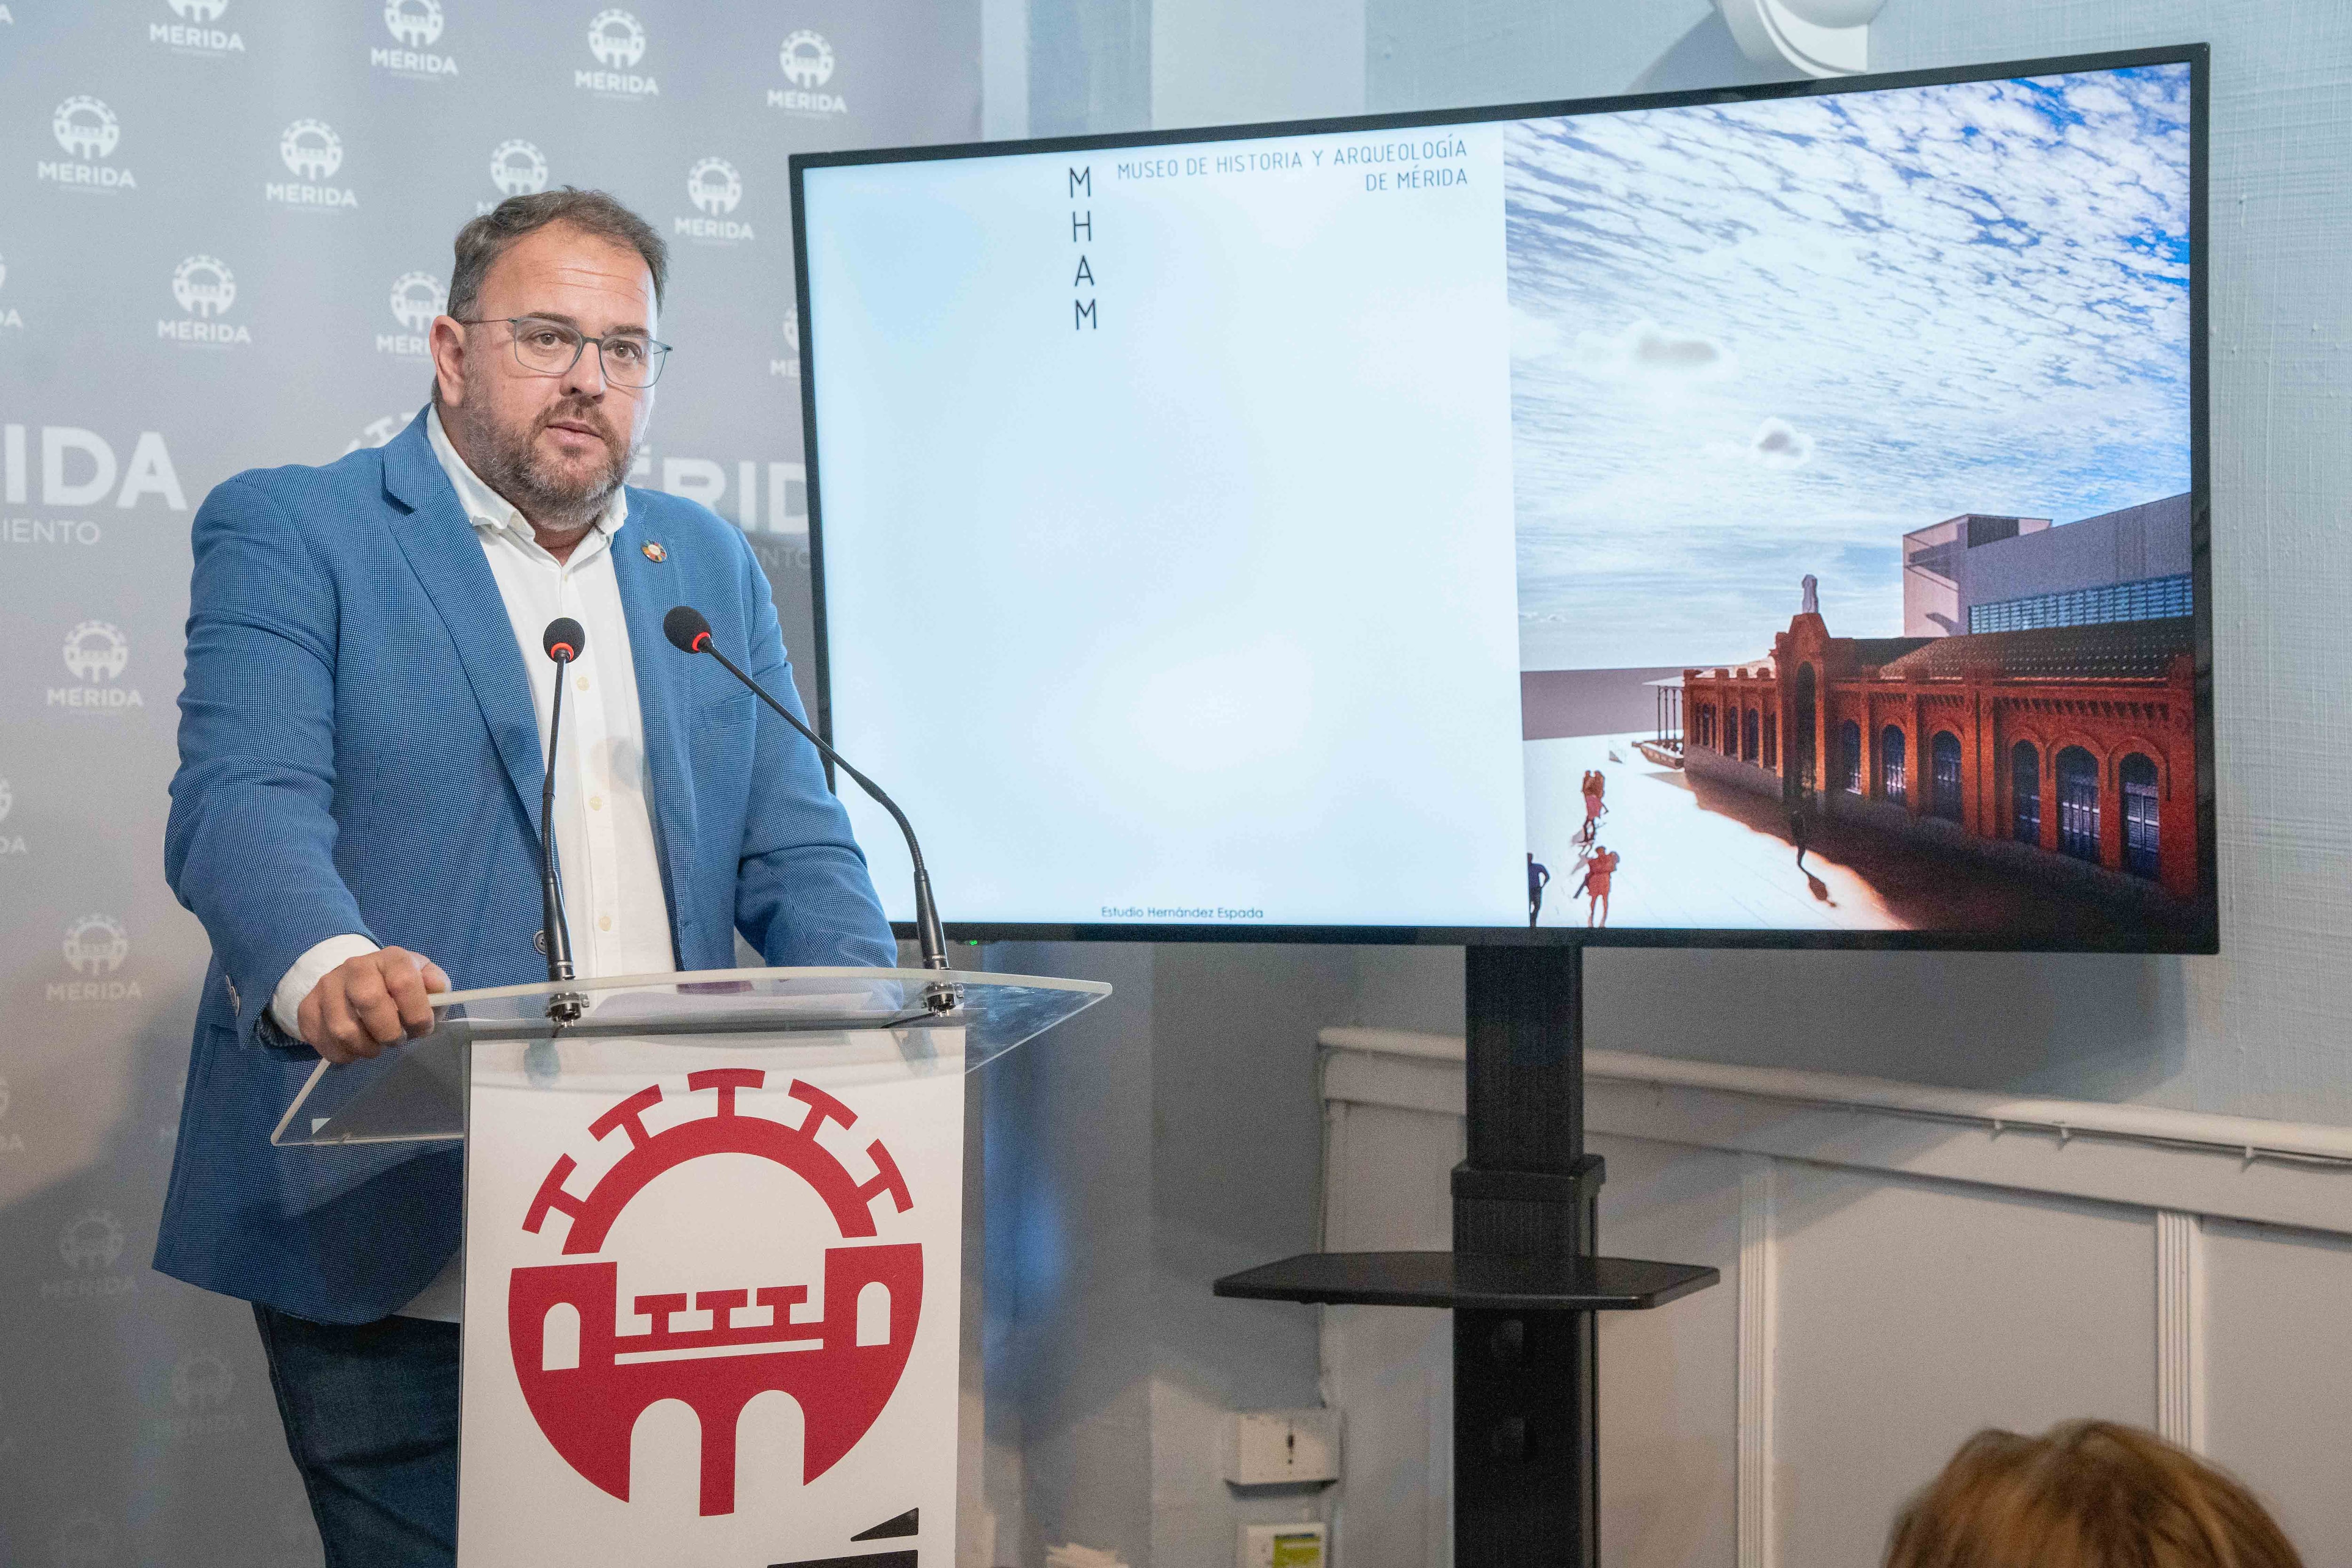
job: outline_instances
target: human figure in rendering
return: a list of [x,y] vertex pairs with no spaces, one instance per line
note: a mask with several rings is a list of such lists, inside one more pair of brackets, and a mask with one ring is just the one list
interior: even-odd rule
[[1616,852],[1596,846],[1586,868],[1585,879],[1578,892],[1589,895],[1588,927],[1606,927],[1612,880],[1622,858]]
[[1527,856],[1529,910],[1529,926],[1532,930],[1537,924],[1542,903],[1544,890],[1551,878],[1547,867],[1535,861],[1530,851]]
[[1791,837],[1796,848],[1796,865],[1801,873],[1804,869],[1804,862],[1809,845],[1809,820],[1801,807],[1790,812],[1789,822]]
[[1594,769],[1585,772],[1582,781],[1582,793],[1585,808],[1585,818],[1581,837],[1588,845],[1596,838],[1598,820],[1604,810],[1605,780],[1601,770]]

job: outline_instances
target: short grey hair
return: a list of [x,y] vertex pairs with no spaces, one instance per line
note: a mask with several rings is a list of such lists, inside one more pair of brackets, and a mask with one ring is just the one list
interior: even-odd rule
[[565,186],[556,190],[509,197],[488,213],[476,217],[460,228],[454,244],[455,259],[447,300],[448,314],[463,321],[472,319],[484,277],[499,257],[528,235],[552,225],[562,224],[597,237],[635,249],[650,271],[657,310],[665,298],[668,249],[659,233],[623,204],[606,193]]

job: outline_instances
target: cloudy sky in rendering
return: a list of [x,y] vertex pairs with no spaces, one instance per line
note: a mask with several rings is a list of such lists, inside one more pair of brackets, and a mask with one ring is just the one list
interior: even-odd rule
[[2189,489],[2189,73],[2186,66],[1523,122],[1507,131],[1507,190],[1523,667],[1530,668],[1675,666],[1756,658],[1798,607],[1800,577],[1813,573],[1833,636],[1901,634],[1900,535],[1964,510],[2074,520]]

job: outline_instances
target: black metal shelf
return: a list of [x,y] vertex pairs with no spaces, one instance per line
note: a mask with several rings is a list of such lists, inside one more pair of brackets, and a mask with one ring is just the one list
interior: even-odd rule
[[1454,1309],[1511,1312],[1630,1310],[1652,1309],[1718,1282],[1720,1271],[1711,1267],[1610,1258],[1532,1258],[1501,1255],[1430,1251],[1307,1253],[1224,1277],[1213,1286],[1216,1296],[1315,1303]]

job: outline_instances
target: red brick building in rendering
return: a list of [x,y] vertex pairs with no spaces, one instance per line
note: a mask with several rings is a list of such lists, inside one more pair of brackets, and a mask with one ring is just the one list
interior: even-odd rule
[[2063,857],[2157,885],[2183,901],[2200,898],[2208,869],[2200,863],[2191,619],[2139,620],[1934,637],[1833,638],[1818,613],[1797,615],[1767,658],[1751,665],[1684,672],[1684,760],[1687,771],[1835,815],[2011,857],[2021,853]]

